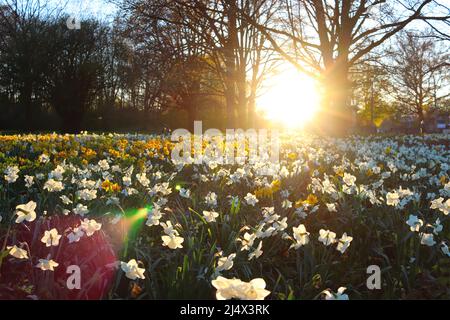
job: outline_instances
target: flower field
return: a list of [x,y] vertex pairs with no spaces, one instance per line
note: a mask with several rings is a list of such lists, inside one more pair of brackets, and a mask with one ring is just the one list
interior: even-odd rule
[[[449,135],[386,137],[351,137],[343,139],[327,139],[308,136],[282,137],[279,163],[250,163],[223,165],[208,159],[202,164],[180,164],[170,160],[174,145],[169,136],[119,134],[99,135],[86,133],[79,135],[0,135],[0,299],[238,299],[450,299],[450,162]],[[368,266],[380,267],[380,288],[368,287]],[[70,269],[74,267],[80,270],[81,280],[72,282]],[[259,175],[257,168],[269,168],[270,175]]]

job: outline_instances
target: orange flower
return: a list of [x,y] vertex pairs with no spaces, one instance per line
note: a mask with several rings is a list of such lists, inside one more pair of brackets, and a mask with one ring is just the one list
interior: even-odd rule
[[120,190],[120,186],[116,183],[114,183],[108,180],[104,180],[106,181],[102,182],[102,189],[106,191],[107,192],[119,192]]

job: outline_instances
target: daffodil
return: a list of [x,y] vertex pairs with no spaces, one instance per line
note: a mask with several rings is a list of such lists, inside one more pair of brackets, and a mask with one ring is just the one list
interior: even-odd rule
[[348,295],[344,293],[346,289],[346,287],[339,287],[337,293],[334,293],[329,290],[324,290],[323,292],[325,295],[325,299],[328,300],[349,300],[349,296]]
[[217,205],[217,195],[213,192],[209,192],[205,198],[205,201],[208,206],[212,207],[216,207]]
[[249,300],[262,300],[270,294],[271,292],[265,289],[266,285],[265,281],[260,278],[254,279],[247,283],[242,281],[238,279],[228,279],[220,276],[213,280],[212,283],[213,287],[217,289],[216,296],[217,300],[228,300],[232,299]]
[[163,216],[159,206],[157,205],[155,205],[149,212],[147,216],[146,226],[155,226],[160,224],[160,220],[162,217]]
[[441,250],[443,254],[449,257],[450,257],[450,252],[449,248],[446,243],[442,242],[441,245]]
[[250,234],[247,232],[246,231],[242,239],[238,239],[238,241],[242,243],[241,251],[248,250],[252,247],[254,242],[256,238],[256,234]]
[[67,235],[68,240],[69,238],[69,243],[78,242],[82,237],[85,234],[81,227],[76,227],[78,228],[74,228],[72,232]]
[[78,198],[83,200],[86,201],[91,201],[97,198],[97,190],[93,190],[89,189],[85,188],[87,189],[79,190],[76,193],[76,194]]
[[18,259],[29,259],[27,251],[18,247],[15,245],[13,246],[7,246],[7,250],[9,250],[9,254]]
[[63,203],[63,204],[67,205],[72,204],[72,200],[69,199],[66,195],[62,195],[61,197],[60,195],[60,198]]
[[44,235],[41,239],[41,242],[45,244],[47,248],[48,247],[53,246],[57,246],[59,245],[59,241],[62,236],[58,234],[58,232],[56,228],[54,228],[49,231],[45,231]]
[[421,240],[421,244],[423,245],[430,246],[434,246],[436,243],[434,239],[434,238],[433,234],[427,233],[422,233],[420,234]]
[[348,237],[346,233],[344,233],[340,239],[338,241],[337,248],[335,248],[343,254],[347,249],[350,245],[350,244],[353,239],[353,237],[349,236]]
[[82,217],[88,213],[89,213],[87,206],[80,203],[79,202],[73,210],[73,212],[77,215],[83,216]]
[[48,191],[49,192],[58,192],[63,190],[64,188],[63,182],[52,179],[50,179],[45,182],[43,189]]
[[343,180],[346,185],[350,187],[354,185],[356,180],[356,177],[350,174],[346,173],[344,173]]
[[120,262],[121,269],[125,272],[126,277],[132,280],[134,280],[138,278],[141,279],[145,279],[145,274],[144,276],[145,268],[139,268],[137,261],[134,259],[129,260],[131,261],[125,262]]
[[337,210],[336,208],[336,204],[334,203],[327,203],[326,205],[329,212],[336,212]]
[[336,241],[335,239],[336,237],[336,233],[332,232],[333,231],[321,229],[319,232],[319,236],[318,240],[324,244],[326,246],[328,246]]
[[36,218],[36,214],[35,210],[37,205],[35,201],[29,201],[28,203],[16,206],[16,210],[15,213],[17,217],[15,221],[17,223],[21,223],[24,221],[33,222]]
[[179,191],[179,193],[181,197],[189,199],[191,195],[191,191],[188,189],[181,188]]
[[39,263],[35,266],[38,268],[39,268],[44,271],[54,271],[54,268],[58,267],[59,265],[58,263],[51,259],[47,260],[48,259],[39,259]]
[[396,206],[398,205],[400,201],[399,200],[399,194],[395,191],[391,192],[388,192],[386,195],[386,204],[389,206]]
[[217,212],[211,211],[203,211],[203,216],[206,221],[210,223],[212,222],[216,222],[216,218],[220,216],[219,215]]
[[248,193],[247,194],[244,198],[244,199],[247,203],[247,204],[251,206],[256,206],[254,205],[260,201],[253,195],[254,194]]
[[183,248],[182,243],[184,242],[184,238],[174,235],[165,235],[161,237],[163,241],[163,246],[166,246],[174,250],[179,248]]
[[256,259],[260,257],[263,253],[262,248],[262,241],[260,241],[257,247],[253,251],[249,253],[248,258],[248,260]]
[[220,271],[230,270],[233,266],[234,262],[233,261],[237,255],[234,253],[228,256],[224,257],[220,257],[217,264],[216,268],[216,272],[222,272]]
[[409,215],[409,219],[406,222],[406,224],[410,226],[410,230],[414,232],[418,232],[423,225],[423,220],[419,219],[418,218],[417,216],[413,215]]
[[92,236],[95,232],[100,230],[102,225],[101,223],[97,223],[94,219],[89,219],[85,218],[81,223],[81,229],[88,237]]
[[12,183],[16,182],[19,177],[18,174],[20,171],[18,167],[16,166],[9,166],[5,169],[4,174],[5,172],[4,178],[8,183]]
[[292,244],[290,248],[298,249],[300,247],[305,245],[309,243],[309,232],[307,232],[305,227],[302,223],[297,227],[293,227],[293,236],[296,242]]

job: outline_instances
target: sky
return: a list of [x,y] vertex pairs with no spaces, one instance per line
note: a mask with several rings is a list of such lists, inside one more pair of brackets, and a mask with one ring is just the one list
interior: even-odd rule
[[106,18],[114,16],[117,11],[117,7],[113,4],[105,0],[50,0],[49,2],[53,4],[58,7],[65,7],[65,11],[71,15],[88,16],[94,16],[100,18]]

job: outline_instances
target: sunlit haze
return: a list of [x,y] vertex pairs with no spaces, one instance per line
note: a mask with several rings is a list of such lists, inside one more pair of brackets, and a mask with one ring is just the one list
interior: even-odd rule
[[263,113],[266,119],[276,122],[291,128],[297,128],[302,127],[310,121],[318,109],[320,100],[319,92],[315,80],[307,75],[299,72],[289,64],[284,64],[275,75],[268,77],[265,83],[263,92],[257,100],[257,110]]

